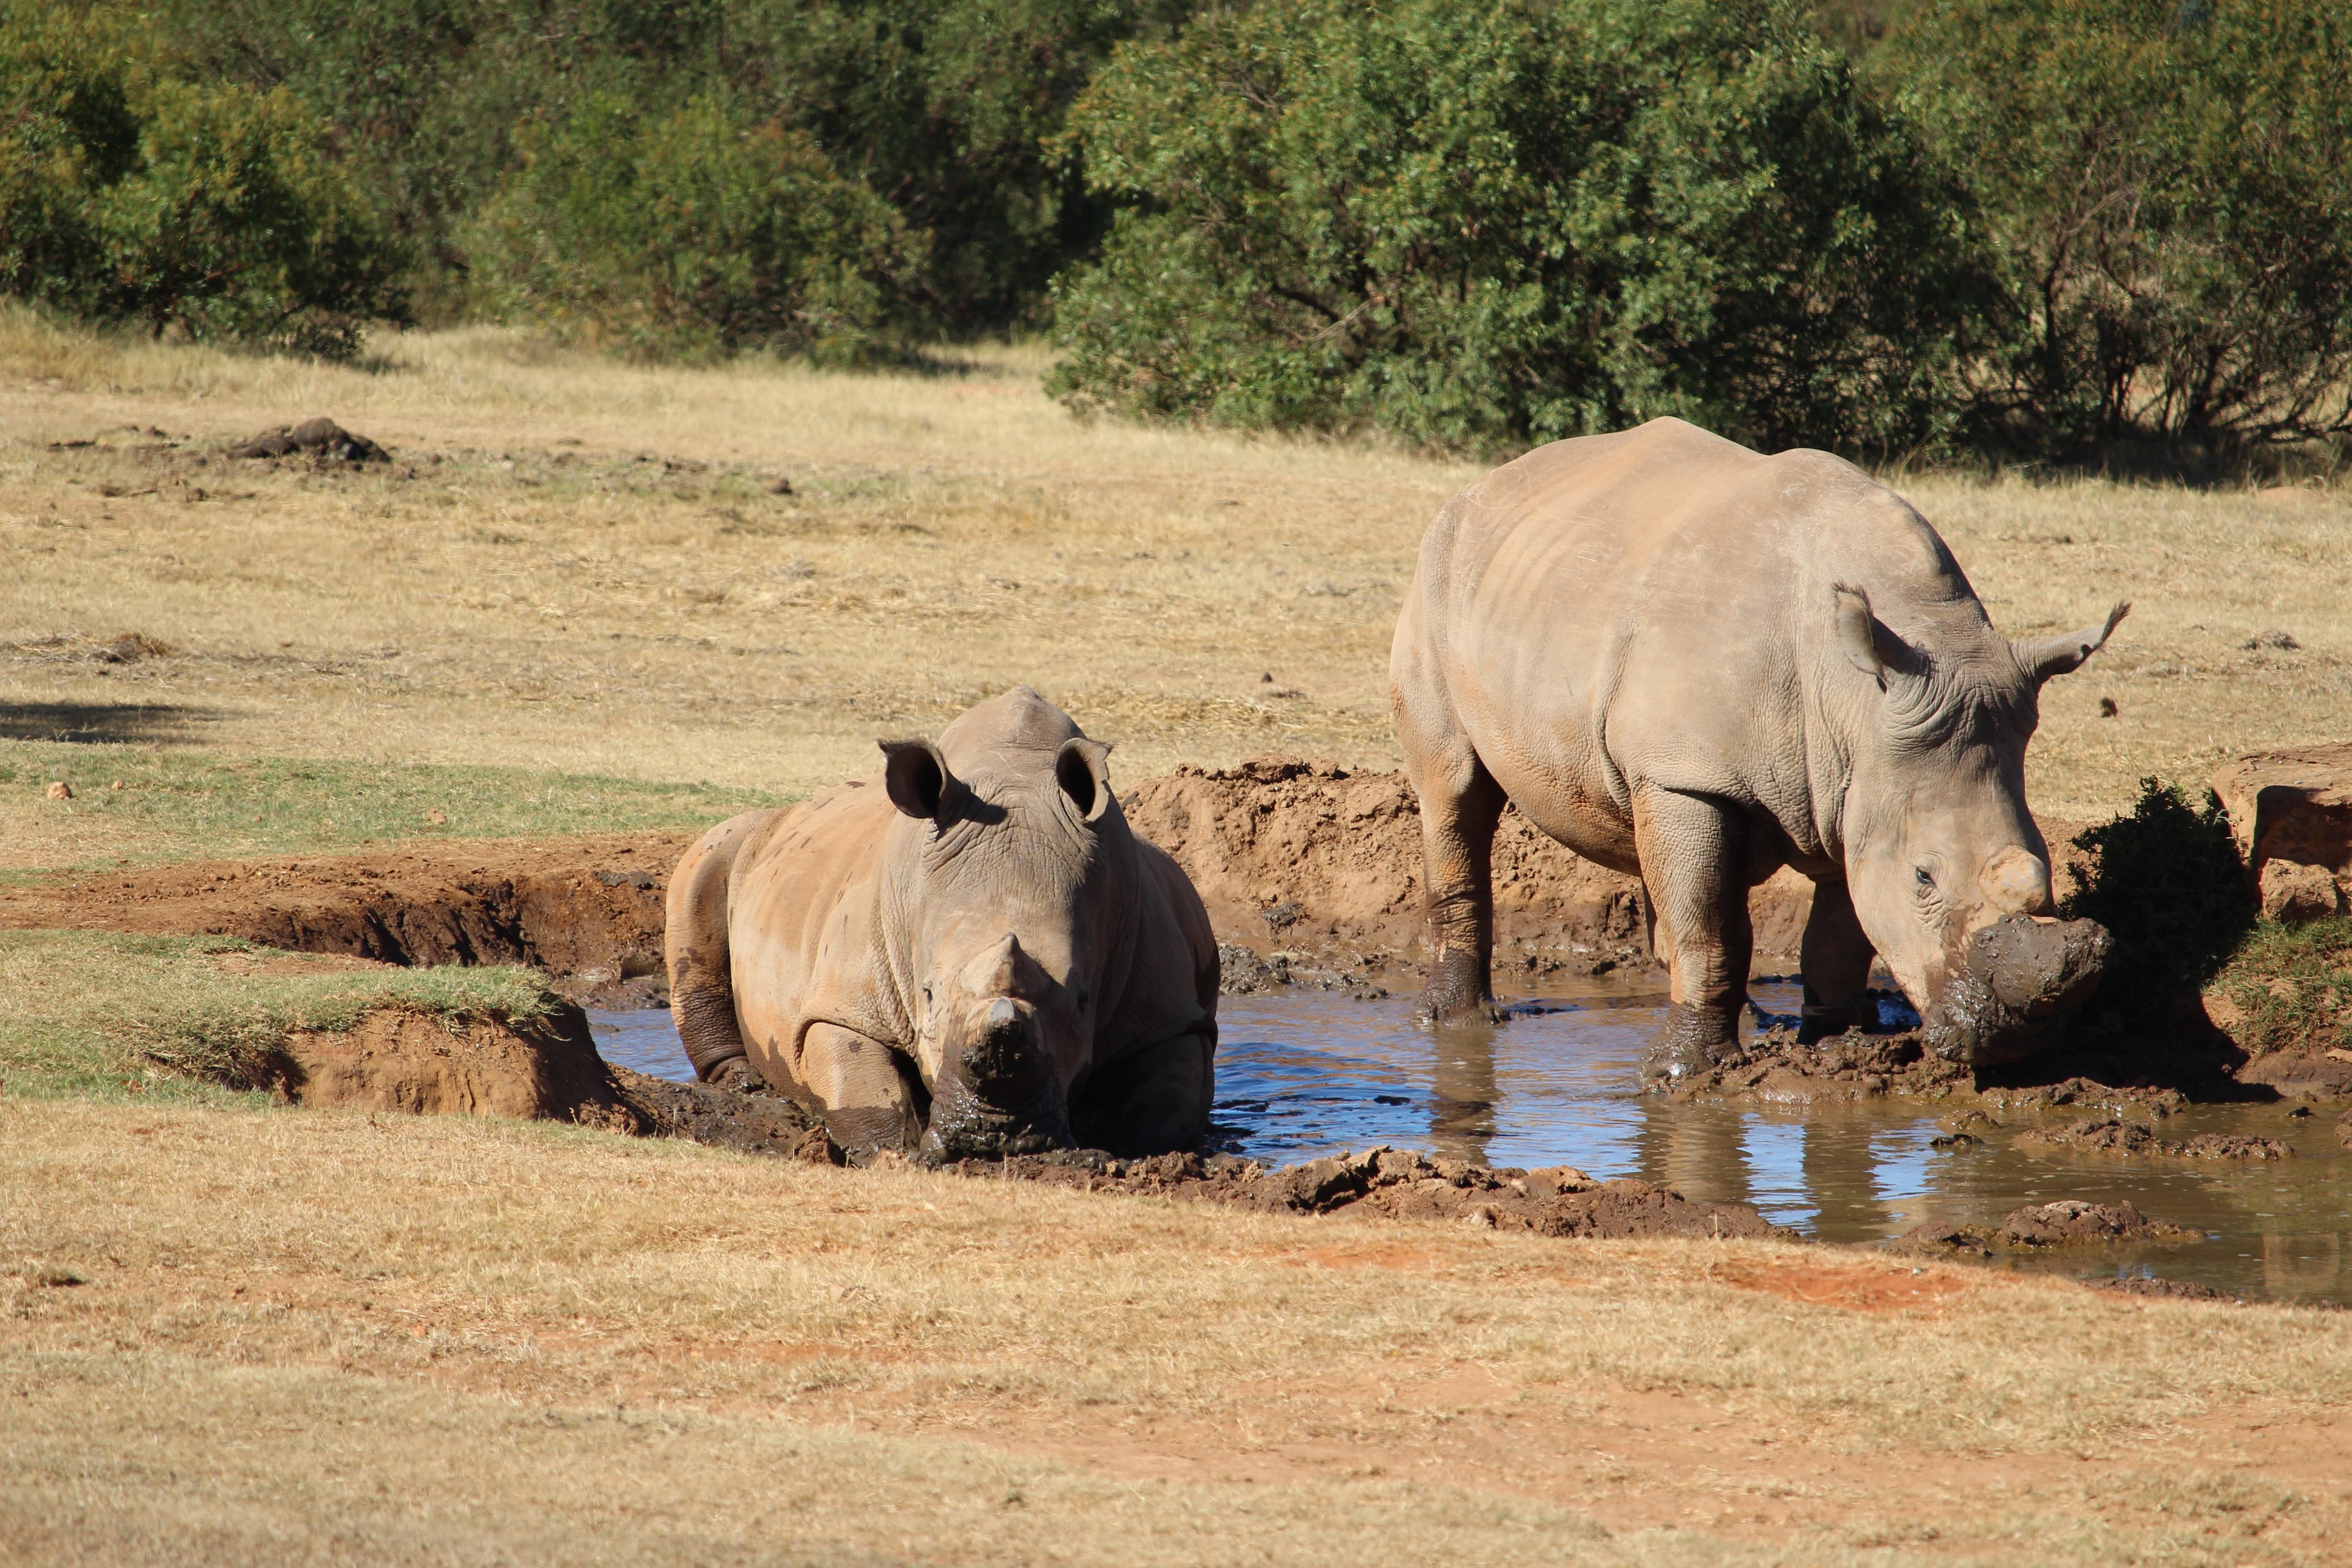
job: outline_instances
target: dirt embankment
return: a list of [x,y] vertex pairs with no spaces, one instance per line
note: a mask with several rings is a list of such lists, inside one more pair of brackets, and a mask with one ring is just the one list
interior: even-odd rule
[[[542,968],[577,995],[643,980],[641,1002],[659,988],[664,885],[690,835],[653,834],[414,844],[337,855],[204,861],[63,877],[0,892],[0,927],[93,929],[178,934],[228,934],[294,951],[345,953],[398,963],[520,963]],[[1312,967],[1348,968],[1360,959],[1411,962],[1421,940],[1423,885],[1418,803],[1402,773],[1360,773],[1294,758],[1261,757],[1223,771],[1183,767],[1130,788],[1120,802],[1134,829],[1172,854],[1200,889],[1221,942]],[[1581,859],[1507,809],[1494,846],[1497,981],[1649,961],[1644,894],[1638,879]],[[1809,881],[1785,869],[1750,894],[1759,965],[1793,966],[1811,895]]]
[[656,990],[662,965],[663,891],[667,875],[691,838],[683,833],[417,844],[331,856],[199,861],[68,877],[7,889],[0,898],[0,927],[119,931],[159,934],[226,934],[289,951],[339,953],[404,965],[509,963],[534,966],[561,980],[569,994],[600,998],[633,982],[639,992]]
[[647,1123],[616,1094],[579,1008],[566,1005],[532,1018],[434,1015],[391,1007],[372,1010],[349,1029],[289,1031],[273,1062],[277,1089],[298,1102],[317,1106],[425,1114],[483,1114],[569,1121],[625,1132],[641,1131]]
[[[1418,946],[1423,928],[1422,840],[1417,798],[1402,773],[1353,772],[1325,763],[1268,755],[1222,771],[1186,767],[1141,782],[1120,798],[1135,830],[1171,853],[1203,897],[1220,939],[1261,952],[1404,955]],[[1493,861],[1497,976],[1584,971],[1649,958],[1645,897],[1639,879],[1585,860],[1543,835],[1515,808],[1507,808],[1496,837]],[[1785,870],[1750,894],[1759,957],[1793,963],[1810,905],[1811,883]]]

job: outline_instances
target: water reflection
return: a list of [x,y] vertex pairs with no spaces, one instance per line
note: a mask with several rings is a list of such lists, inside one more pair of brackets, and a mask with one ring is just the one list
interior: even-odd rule
[[[1935,1149],[1934,1108],[1903,1100],[1802,1109],[1677,1103],[1637,1092],[1637,1058],[1661,1019],[1664,997],[1599,989],[1529,1009],[1501,1025],[1419,1029],[1403,1000],[1367,1003],[1319,994],[1226,1000],[1221,1008],[1218,1122],[1234,1147],[1281,1163],[1386,1142],[1501,1165],[1576,1164],[1597,1176],[1637,1175],[1698,1197],[1751,1202],[1775,1221],[1829,1241],[1874,1243],[1924,1223],[1991,1225],[2025,1204],[2071,1197],[2110,1203],[2126,1199],[2151,1214],[2205,1234],[2169,1245],[2071,1253],[2022,1264],[2081,1275],[2152,1273],[2287,1300],[2352,1296],[2352,1265],[2342,1235],[2352,1189],[2324,1117],[2291,1122],[2279,1106],[2193,1108],[2164,1124],[2161,1135],[2178,1141],[2205,1131],[2250,1131],[2291,1142],[2299,1158],[2275,1165],[2166,1163],[2038,1148],[2000,1136],[1972,1149]],[[1757,987],[1767,1011],[1794,1011],[1795,987]],[[2013,1127],[2033,1121],[2028,1112],[2009,1112]]]
[[[1663,1016],[1664,997],[1598,986],[1506,1021],[1433,1031],[1412,1024],[1409,1001],[1362,1002],[1320,993],[1223,1001],[1215,1135],[1235,1150],[1279,1164],[1385,1142],[1491,1164],[1536,1167],[1569,1163],[1601,1178],[1633,1174],[1701,1198],[1753,1202],[1769,1219],[1826,1240],[1873,1243],[1921,1224],[1994,1224],[2021,1205],[2065,1197],[2132,1202],[2149,1214],[2206,1233],[2184,1243],[2063,1255],[2034,1265],[2080,1275],[2153,1273],[2280,1300],[2347,1299],[2352,1289],[2345,1232],[2352,1202],[2352,1160],[2339,1158],[2329,1117],[2289,1121],[2280,1106],[2193,1108],[2162,1124],[2162,1136],[2178,1141],[2201,1131],[2252,1131],[2291,1142],[2298,1158],[2268,1165],[2159,1163],[2040,1149],[2000,1134],[1974,1149],[1935,1149],[1933,1108],[1902,1100],[1803,1109],[1678,1103],[1638,1093],[1637,1058]],[[667,1077],[691,1077],[666,1013],[593,1013],[599,1047],[609,1058]],[[1769,1012],[1795,1011],[1794,986],[1758,986],[1758,999]],[[2032,1117],[2005,1111],[2012,1128]]]

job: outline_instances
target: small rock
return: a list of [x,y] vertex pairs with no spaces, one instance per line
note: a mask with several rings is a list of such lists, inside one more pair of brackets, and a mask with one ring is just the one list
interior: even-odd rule
[[54,800],[69,800],[75,798],[75,793],[66,781],[57,781],[49,784],[45,792],[46,797]]
[[791,480],[787,478],[779,478],[768,487],[768,493],[780,496],[791,496],[795,493]]
[[2011,1213],[2001,1224],[2000,1238],[2012,1246],[2034,1247],[2105,1243],[2138,1239],[2173,1232],[2175,1228],[2152,1220],[2128,1201],[2110,1205],[2079,1200],[2062,1200],[2053,1203],[2024,1207]]
[[2270,630],[2259,633],[2242,644],[2242,648],[2249,650],[2265,649],[2297,650],[2301,646],[2294,635],[2283,630]]
[[2304,924],[2344,912],[2345,899],[2331,871],[2326,867],[2276,858],[2266,859],[2260,870],[2258,887],[2263,917],[2289,924]]
[[127,786],[122,779],[117,778],[110,782],[109,787],[112,791],[123,791]]
[[429,826],[446,826],[448,820],[446,814],[438,808],[428,809],[425,816],[425,820]]
[[2113,718],[2118,716],[2119,710],[2116,701],[2111,697],[2103,696],[2099,700],[2098,709],[2099,716],[2103,718]]

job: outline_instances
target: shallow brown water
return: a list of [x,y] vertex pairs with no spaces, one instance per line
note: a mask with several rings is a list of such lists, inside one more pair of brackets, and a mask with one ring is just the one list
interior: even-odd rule
[[[1638,1176],[1700,1198],[1752,1202],[1770,1219],[1826,1241],[1876,1244],[1925,1223],[1995,1225],[2018,1206],[2065,1198],[2133,1203],[2151,1215],[2200,1233],[2187,1242],[2068,1251],[2005,1264],[2087,1278],[2153,1274],[2278,1300],[2352,1300],[2352,1161],[2336,1146],[2333,1108],[2296,1120],[2284,1104],[2193,1108],[2149,1123],[2168,1142],[2210,1131],[2256,1133],[2288,1142],[2297,1157],[2273,1163],[2167,1161],[2044,1148],[2016,1142],[2015,1133],[2104,1113],[2098,1107],[1996,1111],[2004,1124],[1972,1149],[1933,1148],[1944,1106],[1899,1100],[1810,1108],[1680,1103],[1637,1091],[1637,1057],[1663,1016],[1664,996],[1597,985],[1500,1024],[1431,1031],[1412,1025],[1407,998],[1360,1001],[1332,992],[1225,998],[1220,1005],[1217,1136],[1234,1151],[1280,1164],[1385,1142],[1505,1166],[1576,1165],[1595,1177]],[[593,1014],[607,1058],[677,1078],[689,1075],[665,1013]],[[1794,1012],[1796,987],[1759,984],[1755,999],[1769,1011]],[[2145,1109],[2119,1108],[2126,1120],[2148,1121]]]

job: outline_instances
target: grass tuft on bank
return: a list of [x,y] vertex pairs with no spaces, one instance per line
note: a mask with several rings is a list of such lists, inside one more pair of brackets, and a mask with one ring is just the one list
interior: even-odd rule
[[231,937],[161,937],[81,931],[0,931],[0,993],[10,1000],[0,1015],[0,1095],[118,1099],[137,1096],[214,1101],[267,1081],[269,1058],[291,1029],[347,1030],[373,1008],[398,1007],[436,1015],[485,1014],[507,1019],[540,1016],[556,1004],[535,974],[509,966],[397,968],[363,965],[335,956],[281,952]]
[[2309,1050],[2352,1047],[2352,920],[2337,917],[2294,927],[2266,920],[2256,926],[2218,979],[2215,986],[2240,1014],[2230,1033],[2239,1045],[2259,1056],[2289,1047]]
[[[778,797],[756,791],[703,784],[667,784],[496,766],[409,765],[212,754],[151,745],[0,739],[0,859],[18,869],[93,868],[106,863],[329,851],[388,841],[698,829],[742,811],[778,803]],[[67,784],[72,798],[50,799],[48,787]]]

